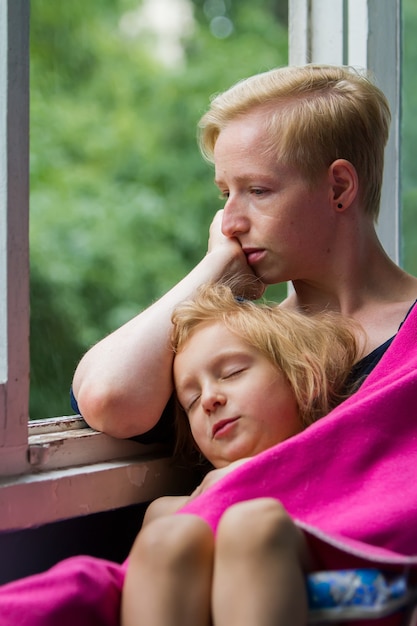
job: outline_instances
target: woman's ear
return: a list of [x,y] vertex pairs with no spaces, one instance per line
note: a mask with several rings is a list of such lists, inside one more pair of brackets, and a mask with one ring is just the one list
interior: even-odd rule
[[359,184],[356,168],[347,159],[336,159],[329,167],[328,171],[330,179],[331,201],[334,205],[336,211],[343,211],[353,203],[358,196]]

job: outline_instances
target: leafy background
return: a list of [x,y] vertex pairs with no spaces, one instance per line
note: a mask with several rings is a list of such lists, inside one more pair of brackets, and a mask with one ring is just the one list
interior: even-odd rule
[[[212,180],[213,172],[200,156],[196,143],[196,123],[208,105],[208,97],[243,77],[287,62],[287,0],[165,0],[166,8],[193,9],[193,23],[181,37],[180,58],[176,60],[177,47],[163,60],[158,55],[158,39],[143,27],[149,22],[139,16],[146,0],[74,0],[57,3],[46,0],[31,0],[31,378],[30,415],[32,419],[70,413],[68,391],[76,364],[88,347],[139,312],[175,284],[205,254],[209,222],[220,203]],[[404,74],[406,88],[403,101],[404,137],[403,147],[405,267],[417,275],[417,262],[414,239],[417,235],[417,160],[412,156],[417,137],[417,90],[412,91],[417,55],[414,33],[417,26],[417,8],[412,0],[404,0]],[[279,299],[284,295],[284,287],[275,288],[268,294]]]
[[[193,1],[194,27],[182,40],[183,62],[167,63],[157,57],[158,42],[151,33],[134,31],[141,3],[136,0],[73,0],[57,4],[48,0],[31,0],[31,381],[30,412],[31,419],[69,413],[68,390],[76,363],[89,346],[146,307],[179,280],[205,254],[209,222],[220,204],[212,180],[213,172],[200,156],[196,143],[196,123],[207,106],[209,95],[248,75],[287,62],[286,2],[218,1]],[[226,37],[213,36],[211,27],[216,17],[233,31]]]

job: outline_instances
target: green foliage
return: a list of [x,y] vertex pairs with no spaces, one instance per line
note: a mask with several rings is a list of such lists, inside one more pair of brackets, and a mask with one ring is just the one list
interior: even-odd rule
[[[170,69],[154,57],[148,36],[127,37],[120,28],[120,19],[138,8],[139,0],[74,0],[56,3],[49,0],[31,0],[31,8],[31,382],[30,415],[35,418],[69,413],[68,390],[76,363],[89,346],[154,301],[188,271],[205,253],[209,223],[220,202],[212,182],[212,169],[200,158],[195,140],[197,121],[207,106],[209,96],[247,75],[287,63],[287,37],[285,19],[288,0],[224,0],[224,17],[230,19],[234,30],[224,39],[215,38],[210,30],[211,12],[223,3],[194,0],[195,32],[184,37],[185,63]],[[404,40],[403,142],[402,146],[404,267],[417,275],[417,161],[414,152],[417,141],[417,91],[415,87],[417,6],[414,0],[403,0]],[[272,289],[268,295],[281,299],[283,288]]]
[[195,1],[195,32],[184,38],[185,62],[170,69],[156,59],[145,35],[129,37],[120,29],[121,17],[138,8],[137,0],[97,0],[54,3],[49,0],[31,0],[31,248],[31,383],[30,416],[36,418],[69,413],[68,390],[76,363],[89,346],[150,304],[183,276],[205,253],[209,223],[220,202],[212,182],[212,171],[199,155],[196,143],[196,126],[211,94],[252,73],[287,63],[287,29],[278,20],[280,2],[237,0],[224,3],[234,31],[224,40],[211,35],[210,20],[201,1]]

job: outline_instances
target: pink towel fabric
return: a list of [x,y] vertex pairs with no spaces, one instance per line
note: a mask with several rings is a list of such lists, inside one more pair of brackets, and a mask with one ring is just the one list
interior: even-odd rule
[[[299,525],[305,530],[326,569],[371,564],[417,568],[417,309],[415,307],[382,360],[357,393],[327,416],[299,435],[257,456],[220,481],[182,509],[179,513],[192,513],[205,519],[215,531],[221,515],[233,503],[262,496],[270,496],[280,500]],[[119,622],[120,596],[126,566],[90,557],[76,557],[66,560],[47,571],[0,587],[0,626],[108,626],[116,626]]]
[[109,561],[87,556],[79,556],[67,559],[43,573],[18,580],[0,587],[0,626],[117,626],[119,622],[121,592],[126,567]]

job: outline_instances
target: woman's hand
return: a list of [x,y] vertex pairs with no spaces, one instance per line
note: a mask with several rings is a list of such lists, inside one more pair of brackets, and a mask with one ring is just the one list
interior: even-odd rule
[[238,240],[235,238],[227,238],[222,232],[222,223],[224,210],[218,210],[212,220],[209,231],[208,252],[211,252],[215,248],[219,246],[225,245],[236,249],[238,255],[242,257],[242,262],[246,264],[246,259]]
[[238,239],[226,237],[221,230],[223,215],[223,210],[219,210],[215,215],[210,226],[208,246],[208,254],[219,252],[227,252],[229,259],[222,278],[222,282],[227,282],[236,296],[241,296],[252,300],[261,297],[266,287],[255,274],[249,265]]

